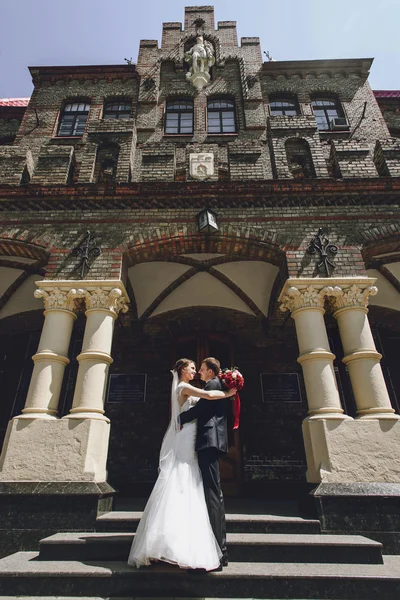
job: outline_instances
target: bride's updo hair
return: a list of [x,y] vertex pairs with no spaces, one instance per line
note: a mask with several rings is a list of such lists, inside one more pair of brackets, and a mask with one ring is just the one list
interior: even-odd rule
[[187,367],[194,362],[193,360],[185,358],[180,358],[182,359],[178,359],[174,367],[174,370],[176,370],[179,378],[181,377],[182,370]]

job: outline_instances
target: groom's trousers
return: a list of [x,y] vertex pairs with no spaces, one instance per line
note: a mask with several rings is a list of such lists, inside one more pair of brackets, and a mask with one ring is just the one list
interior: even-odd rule
[[221,549],[223,556],[227,558],[226,537],[226,529],[224,501],[220,483],[219,460],[220,453],[217,448],[204,448],[198,452],[198,462],[202,475],[205,498],[211,525],[216,539]]

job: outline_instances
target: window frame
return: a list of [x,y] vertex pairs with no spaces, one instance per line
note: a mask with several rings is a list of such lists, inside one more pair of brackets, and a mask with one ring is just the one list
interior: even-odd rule
[[[238,130],[236,114],[236,103],[234,98],[228,97],[224,97],[212,96],[207,99],[207,105],[206,109],[207,119],[207,135],[234,135],[238,133]],[[234,131],[224,131],[224,113],[232,114],[233,118],[233,123]],[[210,114],[219,114],[219,131],[210,131]],[[222,107],[210,107],[210,103],[218,103],[216,102],[225,103],[231,103],[232,106]]]
[[[164,110],[164,135],[180,136],[184,135],[188,135],[192,136],[194,132],[194,99],[189,97],[177,97],[173,98],[166,99]],[[177,125],[176,127],[177,131],[167,131],[167,127],[174,128],[172,124],[169,124],[169,115],[173,115],[177,115]],[[189,129],[182,121],[182,115],[191,115],[191,127],[190,131],[182,131],[182,129]],[[177,108],[172,105],[187,103],[190,107],[183,108],[179,107]]]
[[[292,94],[284,93],[278,93],[270,96],[269,101],[269,113],[271,117],[280,116],[285,116],[292,117],[301,115],[300,106],[296,95]],[[289,115],[286,114],[286,110],[290,111],[282,106],[282,110],[281,114],[273,114],[272,110],[272,105],[274,102],[287,103],[292,103],[293,108],[290,110],[295,111],[295,114]]]
[[[85,132],[90,110],[90,103],[85,100],[73,100],[65,102],[59,116],[57,131],[56,136],[63,138],[79,138],[83,136]],[[70,121],[69,129],[67,133],[62,133],[62,128],[66,123],[65,118],[72,115],[74,119]],[[77,110],[67,110],[67,106],[74,106],[74,105],[78,106],[84,105],[85,109]],[[83,128],[79,128],[83,121]],[[79,117],[87,117],[83,120]]]
[[[326,93],[326,94],[320,93],[322,94],[315,94],[311,96],[311,107],[317,123],[317,129],[321,132],[328,132],[332,131],[330,123],[333,118],[344,118],[347,120],[342,104],[338,97],[333,94]],[[320,127],[318,117],[322,117],[325,119],[326,127]],[[330,102],[331,104],[321,104],[318,106],[314,106],[319,102]],[[333,110],[337,111],[335,115],[329,115],[328,112]],[[325,114],[322,115],[316,114],[316,110],[317,110]]]
[[[132,101],[122,98],[109,98],[104,100],[102,117],[103,120],[127,120],[131,118],[132,110]],[[109,110],[107,113],[107,106],[111,105],[119,105],[118,110]],[[120,109],[121,106],[130,107],[128,108]],[[114,114],[116,116],[110,116]]]

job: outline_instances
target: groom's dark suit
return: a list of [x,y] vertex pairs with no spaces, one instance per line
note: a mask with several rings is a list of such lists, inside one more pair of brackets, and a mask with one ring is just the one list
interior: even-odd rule
[[[220,484],[219,462],[218,461],[220,453],[226,453],[228,449],[227,418],[228,401],[225,397],[219,400],[212,400],[200,399],[194,407],[180,415],[180,420],[182,425],[197,418],[197,432],[195,448],[198,454],[198,461],[202,476],[206,502],[212,529],[223,554],[223,561],[227,558],[225,512],[223,496]],[[221,383],[218,377],[214,377],[205,384],[205,390],[221,390]]]

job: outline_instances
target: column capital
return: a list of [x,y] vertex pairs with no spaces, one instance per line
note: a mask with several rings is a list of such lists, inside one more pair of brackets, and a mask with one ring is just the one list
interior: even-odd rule
[[34,292],[35,298],[43,298],[46,310],[66,310],[73,311],[76,309],[75,302],[78,299],[84,299],[87,310],[94,309],[103,309],[108,310],[117,315],[121,311],[125,313],[128,309],[129,298],[123,283],[119,280],[44,280],[35,282],[39,289]]
[[56,286],[46,289],[40,286],[34,293],[34,297],[38,299],[42,298],[45,306],[45,310],[66,310],[72,312],[76,310],[75,300],[84,296],[84,291],[80,289],[63,290]]
[[310,285],[309,286],[302,288],[294,286],[288,287],[285,292],[286,293],[281,294],[279,299],[281,303],[280,309],[283,313],[288,310],[292,312],[299,309],[306,308],[318,308],[323,310],[324,304],[324,297],[323,290],[319,289],[316,286]]
[[92,290],[85,290],[86,310],[97,309],[105,309],[110,311],[117,315],[120,311],[127,312],[128,308],[127,304],[128,298],[125,296],[120,288],[115,287],[111,289],[104,287],[98,287]]
[[332,298],[335,305],[336,310],[350,306],[366,307],[368,303],[368,296],[376,294],[378,290],[374,285],[376,278],[366,277],[334,277],[330,278],[291,278],[287,279],[281,292],[278,300],[281,304],[280,309],[284,311],[288,310],[292,311],[302,308],[324,308],[325,297]]
[[362,285],[354,284],[348,287],[334,286],[325,288],[325,294],[329,297],[335,311],[336,312],[342,309],[351,308],[358,308],[367,309],[369,298],[369,296],[375,296],[378,292],[377,286],[371,285]]

